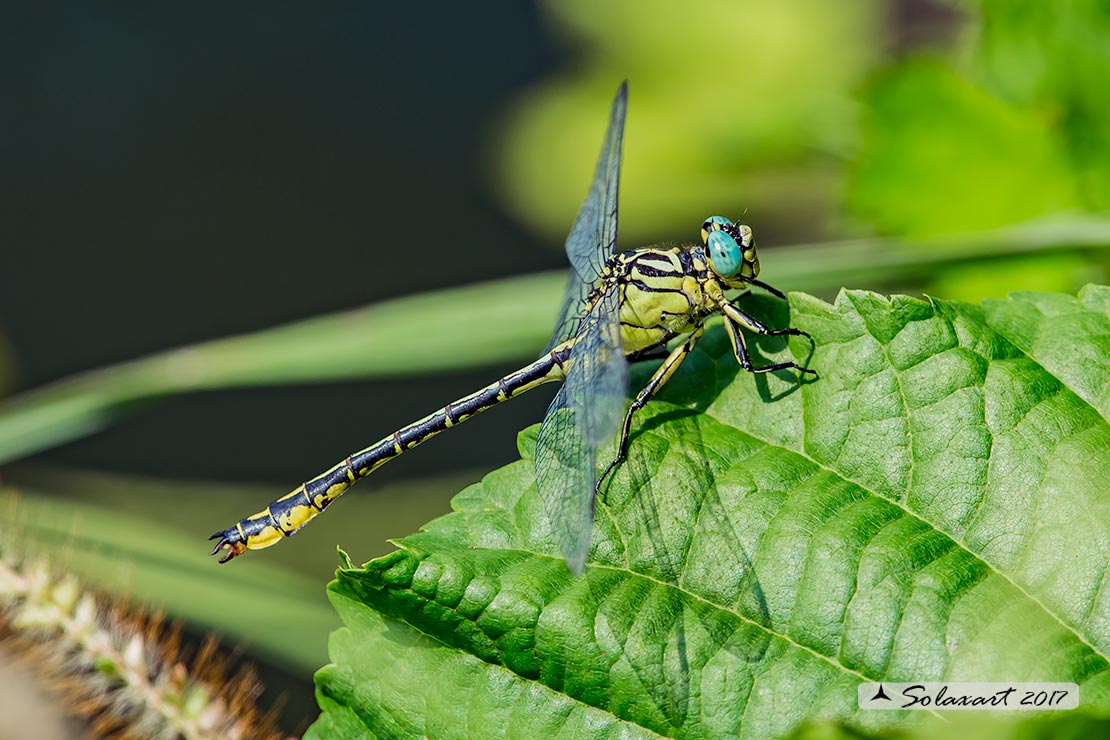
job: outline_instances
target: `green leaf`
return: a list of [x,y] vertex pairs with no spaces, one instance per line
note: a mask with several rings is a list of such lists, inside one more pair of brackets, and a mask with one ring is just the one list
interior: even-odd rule
[[1019,293],[1012,296],[1010,301],[985,301],[987,319],[992,328],[1039,363],[1050,373],[1099,411],[1104,418],[1110,418],[1110,332],[1105,319],[1110,311],[1110,290],[1101,286],[1087,286],[1075,297],[1056,294]]
[[[792,355],[820,372],[820,379],[800,383],[792,372],[753,376],[739,370],[719,326],[709,332],[658,401],[636,418],[629,460],[617,469],[598,508],[589,570],[579,579],[567,572],[545,520],[528,458],[498,470],[454,498],[455,512],[396,542],[398,551],[358,568],[342,567],[328,594],[347,625],[330,639],[332,664],[316,675],[322,715],[308,737],[396,737],[567,736],[782,737],[809,723],[836,721],[866,733],[904,726],[911,719],[896,712],[859,712],[855,686],[862,680],[1075,681],[1086,709],[1110,710],[1110,590],[1103,586],[1110,557],[1110,424],[1100,400],[1107,381],[1105,342],[1110,332],[1110,289],[1089,287],[1079,297],[1022,295],[985,306],[843,291],[834,304],[792,293],[789,312],[770,298],[748,297],[746,309],[779,325],[792,324],[813,334],[815,347],[798,338],[753,342],[761,361]],[[520,437],[526,458],[534,444],[534,430]],[[1094,363],[1070,363],[1068,355],[1097,357]]]
[[959,738],[963,740],[1089,740],[1110,736],[1110,719],[1086,713],[1082,709],[1051,714],[1036,712],[953,712],[892,732],[871,734],[837,723],[809,724],[790,736],[790,740],[867,740],[883,738],[887,740],[934,740],[938,738]]
[[[333,636],[331,646],[353,660],[323,668],[318,674],[318,699],[325,713],[310,729],[304,740],[332,738],[476,736],[499,737],[572,738],[623,739],[659,737],[654,733],[568,696],[461,651],[450,648],[404,624],[367,609],[362,603],[334,593],[332,601],[349,626]],[[395,678],[387,686],[380,680],[384,675]]]

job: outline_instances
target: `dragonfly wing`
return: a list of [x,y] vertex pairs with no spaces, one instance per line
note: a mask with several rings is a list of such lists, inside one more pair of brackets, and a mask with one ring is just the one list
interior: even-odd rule
[[590,549],[594,511],[595,486],[597,477],[597,450],[613,438],[622,421],[628,389],[628,365],[623,353],[618,315],[620,290],[615,287],[602,295],[589,313],[582,318],[579,332],[568,361],[565,381],[548,410],[538,436],[535,461],[537,486],[557,542],[570,570],[576,574],[582,573]]
[[609,124],[589,192],[578,213],[565,245],[572,270],[564,304],[556,330],[548,349],[579,333],[585,300],[597,283],[607,260],[615,250],[617,231],[619,184],[624,126],[627,106],[627,81],[620,87],[613,101]]

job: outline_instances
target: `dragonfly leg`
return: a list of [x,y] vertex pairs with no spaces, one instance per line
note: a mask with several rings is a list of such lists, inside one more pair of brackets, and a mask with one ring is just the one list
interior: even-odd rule
[[595,495],[599,494],[602,484],[611,472],[627,457],[632,419],[634,414],[643,407],[674,374],[683,361],[690,353],[705,329],[699,325],[684,342],[671,351],[668,356],[633,400],[624,418],[617,454],[598,479],[595,488]]
[[786,300],[785,294],[772,286],[762,281],[752,278],[746,281],[761,288],[781,299]]
[[754,317],[729,303],[722,305],[722,310],[727,318],[757,334],[772,336],[790,335],[795,336],[803,336],[812,341],[811,335],[804,331],[796,328],[790,327],[779,329],[771,329]]
[[666,358],[670,354],[670,350],[668,350],[665,343],[662,343],[639,351],[627,356],[626,358],[629,364],[640,362]]
[[753,373],[762,373],[791,368],[803,373],[818,374],[814,370],[802,367],[792,361],[777,363],[761,366],[754,366],[751,362],[744,337],[740,327],[742,326],[758,334],[773,336],[787,335],[804,336],[812,340],[810,334],[795,328],[771,329],[750,315],[729,304],[724,304],[721,309],[725,315],[725,326],[733,347],[736,358],[743,369]]

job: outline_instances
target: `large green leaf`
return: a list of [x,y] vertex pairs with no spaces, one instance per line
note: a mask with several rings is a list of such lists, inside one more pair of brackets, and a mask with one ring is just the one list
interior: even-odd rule
[[[835,719],[861,730],[879,730],[908,721],[897,712],[862,713],[855,707],[856,685],[863,680],[1076,681],[1085,708],[1110,709],[1110,591],[1103,584],[1110,558],[1110,425],[1107,414],[1110,288],[1089,286],[1076,297],[1024,295],[982,306],[844,291],[833,304],[793,293],[789,313],[770,299],[750,298],[750,311],[812,332],[817,346],[791,339],[790,352],[820,372],[820,379],[800,385],[792,373],[756,376],[739,372],[722,331],[710,331],[658,401],[637,418],[629,460],[619,468],[598,511],[589,570],[579,579],[567,572],[544,519],[528,458],[493,473],[455,497],[455,512],[396,542],[399,549],[360,568],[346,563],[329,592],[347,626],[331,636],[332,663],[316,675],[322,715],[306,737],[624,737],[781,737],[808,723]],[[756,346],[767,360],[787,351],[775,339]],[[531,456],[535,429],[521,435],[522,456]]]
[[882,738],[886,740],[934,740],[938,738],[959,738],[963,740],[1091,740],[1110,737],[1110,718],[1079,710],[1046,715],[1040,712],[1014,712],[1003,715],[993,712],[951,712],[894,732],[864,733],[839,723],[820,723],[808,725],[790,736],[791,740],[868,740]]

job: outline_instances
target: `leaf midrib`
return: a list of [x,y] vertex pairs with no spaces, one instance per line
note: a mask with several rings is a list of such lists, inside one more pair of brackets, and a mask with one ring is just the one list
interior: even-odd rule
[[[882,677],[873,677],[859,671],[849,668],[832,656],[824,654],[800,642],[725,605],[712,601],[677,584],[660,580],[643,572],[624,567],[588,563],[587,567],[592,570],[626,574],[630,577],[645,580],[688,597],[713,609],[733,615],[739,620],[760,630],[772,637],[780,639],[784,642],[817,658],[844,674],[854,676],[864,682],[881,682]],[[445,642],[437,636],[426,631],[406,620],[402,620],[410,628],[447,647],[452,647],[480,660],[477,656]],[[511,551],[523,553],[535,558],[563,561],[561,557],[556,558],[549,554],[522,547],[512,547]],[[522,675],[501,664],[494,664],[522,680],[532,682],[549,690],[555,690],[538,679]],[[602,709],[584,702],[560,690],[559,693],[582,706],[597,709]],[[612,714],[616,719],[634,724],[658,735],[656,731],[632,720]],[[419,559],[420,553],[404,546],[403,541],[398,547]],[[929,713],[936,717],[943,717],[937,712],[929,708]]]

